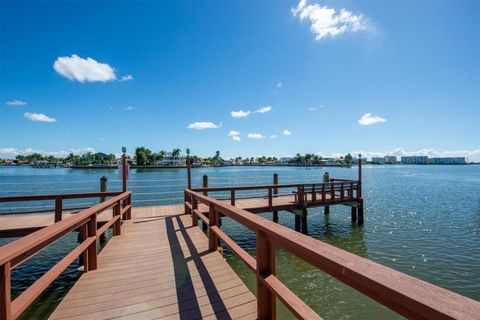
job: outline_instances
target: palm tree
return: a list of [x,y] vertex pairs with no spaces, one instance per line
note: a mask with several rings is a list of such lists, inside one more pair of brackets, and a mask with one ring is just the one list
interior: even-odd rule
[[159,150],[158,156],[158,160],[161,161],[164,159],[167,153],[165,150],[161,150],[160,152]]
[[182,150],[177,148],[173,150],[172,155],[174,158],[178,158],[181,152],[181,151]]

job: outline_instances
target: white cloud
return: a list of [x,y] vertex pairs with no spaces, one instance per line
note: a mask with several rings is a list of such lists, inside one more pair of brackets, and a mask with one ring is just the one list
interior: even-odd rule
[[266,113],[272,110],[272,107],[268,105],[268,106],[261,107],[261,108],[255,111],[255,113]]
[[293,134],[288,130],[285,129],[282,133],[282,135],[287,136],[289,136]]
[[373,124],[386,122],[387,120],[379,116],[372,116],[372,114],[370,113],[365,113],[358,121],[359,124],[362,125],[371,125]]
[[13,100],[7,101],[5,105],[18,107],[25,106],[27,105],[27,102],[15,99]]
[[250,111],[246,111],[241,110],[237,111],[232,111],[230,112],[232,117],[235,118],[244,118],[250,115],[251,113]]
[[103,82],[116,80],[115,69],[105,63],[101,63],[89,57],[85,59],[74,54],[69,57],[68,56],[62,57],[58,57],[54,63],[53,68],[61,75],[69,79],[78,81],[82,83],[86,81],[89,82],[97,82],[95,81]]
[[124,110],[129,111],[133,111],[135,108],[132,106],[128,106],[124,108]]
[[309,111],[313,112],[317,110],[317,108],[315,107],[309,107],[308,110]]
[[366,30],[368,27],[368,20],[362,15],[355,15],[351,12],[345,9],[338,10],[317,4],[307,4],[307,0],[301,0],[296,7],[291,9],[293,16],[297,17],[301,20],[308,19],[311,24],[311,30],[317,41],[329,36],[334,38],[338,35],[349,32],[357,32]]
[[14,158],[18,155],[29,155],[34,153],[38,153],[46,156],[65,157],[71,153],[79,155],[89,152],[92,153],[96,153],[96,150],[94,148],[88,147],[74,149],[74,148],[68,150],[54,151],[47,151],[34,149],[32,148],[18,149],[11,147],[5,148],[0,148],[0,158]]
[[247,138],[252,139],[262,139],[265,137],[261,134],[257,133],[249,133],[247,136]]
[[275,134],[274,135],[270,135],[270,138],[273,139],[277,138],[279,136]]
[[278,89],[282,88],[283,85],[282,82],[277,82],[276,86]]
[[189,123],[188,129],[202,130],[207,129],[214,129],[218,128],[222,126],[222,124],[217,125],[211,122],[195,122],[190,124]]
[[240,137],[240,132],[232,130],[232,131],[229,132],[228,137],[229,135],[232,139],[232,140],[236,141],[240,141],[241,140]]
[[125,74],[127,75],[123,75],[119,81],[123,82],[126,81],[130,81],[134,80],[134,77],[130,74]]
[[28,113],[24,113],[24,118],[31,121],[38,122],[45,122],[52,123],[58,121],[54,118],[48,117],[47,115],[39,113],[32,113],[26,112]]

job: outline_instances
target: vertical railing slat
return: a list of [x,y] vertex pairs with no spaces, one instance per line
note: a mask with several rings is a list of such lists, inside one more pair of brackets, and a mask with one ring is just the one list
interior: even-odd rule
[[276,299],[274,295],[265,284],[263,281],[268,275],[275,274],[275,252],[271,242],[268,239],[265,233],[259,230],[256,235],[256,254],[257,268],[256,272],[257,282],[257,319],[275,319],[276,317],[275,311],[276,307]]
[[11,309],[11,262],[7,262],[0,266],[0,320],[12,320]]

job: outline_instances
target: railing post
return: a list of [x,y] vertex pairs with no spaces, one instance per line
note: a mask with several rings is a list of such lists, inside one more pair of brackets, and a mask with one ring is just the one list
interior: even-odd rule
[[211,228],[218,225],[218,214],[212,204],[210,204],[209,207],[209,217],[208,215],[209,221],[209,251],[215,251],[218,244],[218,240],[216,234],[212,232]]
[[334,182],[330,182],[331,196],[331,201],[333,202],[335,199],[335,191]]
[[[88,249],[89,251],[88,247],[87,249],[83,251],[82,255],[80,257],[80,264],[84,263],[83,264],[85,273],[89,271],[88,256]],[[82,242],[86,240],[88,236],[88,224],[83,224],[80,230],[80,242]]]
[[131,198],[131,194],[130,194],[127,199],[127,205],[130,205],[130,207],[127,211],[126,221],[127,220],[131,220],[131,213],[132,209],[131,205],[132,203]]
[[[209,176],[205,175],[203,177],[203,183],[202,187],[204,188],[208,188],[208,177]],[[208,196],[208,191],[203,191],[203,195]]]
[[270,275],[275,273],[275,250],[265,233],[261,231],[257,231],[256,238],[256,256],[257,268],[256,272],[257,282],[257,319],[263,320],[264,319],[276,319],[276,300],[274,295],[265,284],[263,280]]
[[268,205],[270,209],[270,211],[273,205],[273,192],[272,187],[269,187],[268,190]]
[[58,222],[62,220],[63,202],[63,201],[61,196],[57,196],[55,199],[55,222]]
[[[113,228],[113,236],[116,236],[121,235],[121,220],[119,219],[114,223]],[[113,212],[114,210],[114,217],[119,216],[120,216],[121,208],[121,203],[119,200],[114,207]]]
[[353,182],[351,182],[350,185],[349,198],[352,199],[353,199]]
[[[108,190],[108,178],[106,176],[102,176],[100,179],[100,192],[107,192]],[[106,198],[105,196],[101,196],[100,198],[100,202],[104,202]]]
[[[277,188],[278,182],[278,174],[276,173],[274,173],[273,178],[273,185],[274,183],[273,193],[274,195],[278,195],[278,186]],[[275,222],[278,222],[278,211],[273,211],[273,219],[271,219]]]
[[340,194],[341,192],[340,197],[342,201],[344,198],[344,184],[345,183],[341,182],[341,189]]
[[92,215],[88,223],[88,237],[95,237],[95,241],[94,241],[89,245],[88,250],[88,268],[89,270],[93,270],[97,269],[97,243],[96,239],[97,227],[97,218],[96,214]]
[[12,320],[11,309],[11,262],[7,262],[0,266],[0,320]]
[[127,191],[127,184],[128,166],[126,153],[126,149],[122,156],[122,191],[125,192]]
[[191,211],[192,217],[192,225],[194,226],[198,226],[198,217],[196,213],[195,212],[198,208],[198,201],[193,195],[192,198],[192,213]]
[[315,182],[312,186],[312,202],[315,202],[316,200],[316,187]]
[[235,206],[235,189],[232,189],[231,192],[231,197],[230,195],[231,201],[231,205],[234,206]]
[[191,215],[192,213],[190,209],[187,205],[187,203],[188,203],[192,204],[191,199],[191,197],[187,194],[187,190],[184,190],[184,212],[185,214],[189,214]]

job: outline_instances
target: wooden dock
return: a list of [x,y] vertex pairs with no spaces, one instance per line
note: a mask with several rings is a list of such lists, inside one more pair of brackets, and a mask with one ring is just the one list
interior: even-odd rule
[[218,251],[208,251],[208,239],[199,227],[192,228],[192,218],[183,214],[183,205],[169,206],[134,208],[132,212],[132,219],[125,222],[122,227],[122,235],[111,239],[99,255],[98,260],[100,268],[82,275],[49,319],[109,319],[113,318],[128,319],[256,319],[256,299]]
[[[204,187],[199,189],[185,189],[183,204],[151,207],[132,207],[132,192],[127,190],[126,177],[126,158],[123,154],[123,191],[74,194],[0,197],[0,202],[55,201],[55,211],[41,216],[30,215],[8,222],[8,216],[2,217],[4,232],[11,233],[17,228],[30,229],[25,236],[0,247],[0,320],[12,320],[18,318],[61,273],[80,256],[85,272],[50,316],[53,319],[276,319],[276,301],[283,303],[298,319],[321,320],[320,315],[303,301],[276,276],[276,249],[284,250],[407,318],[418,319],[479,319],[480,303],[327,244],[274,222],[275,212],[286,210],[295,213],[297,231],[297,221],[306,226],[307,208],[323,206],[327,215],[331,205],[345,205],[351,207],[352,223],[363,224],[363,200],[361,190],[361,174],[358,180],[330,179],[318,184],[278,184],[259,186]],[[79,232],[79,244],[12,301],[11,288],[11,271],[68,233]],[[219,245],[228,247],[256,276],[256,295],[252,294],[243,282],[218,252]],[[231,219],[256,235],[256,255],[252,255],[244,249],[221,228],[221,219]],[[63,199],[100,198],[100,203],[73,214],[63,206]],[[113,237],[98,254],[98,242],[111,227]],[[245,190],[263,193],[252,198],[239,197]],[[255,214],[260,212],[273,212],[273,222]],[[197,224],[203,220],[204,232]]]

